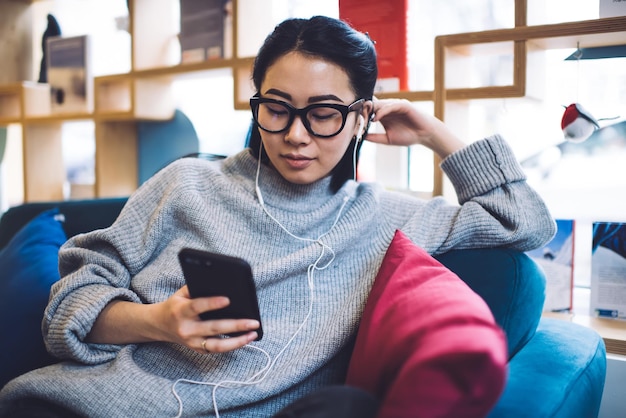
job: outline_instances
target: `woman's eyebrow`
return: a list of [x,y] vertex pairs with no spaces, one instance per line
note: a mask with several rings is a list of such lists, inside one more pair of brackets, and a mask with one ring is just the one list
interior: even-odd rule
[[323,95],[310,97],[308,100],[309,103],[314,103],[318,102],[331,100],[332,101],[337,101],[343,103],[343,100],[336,96],[331,94],[327,95]]
[[[325,101],[336,101],[342,103],[344,101],[335,95],[331,94],[326,94],[328,95],[323,95],[313,96],[308,99],[308,103],[315,103]],[[273,88],[271,88],[265,91],[264,95],[270,94],[278,96],[283,98],[286,100],[291,101],[293,96],[283,91]]]
[[287,100],[291,100],[292,98],[293,97],[289,94],[280,90],[273,88],[271,88],[266,91],[265,91],[264,95],[270,94],[279,96]]

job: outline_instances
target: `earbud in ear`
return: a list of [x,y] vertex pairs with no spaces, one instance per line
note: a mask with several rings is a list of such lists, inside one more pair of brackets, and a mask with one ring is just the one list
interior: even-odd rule
[[358,132],[356,137],[356,141],[357,143],[361,141],[363,135],[363,131],[365,123],[365,120],[363,116],[361,115],[359,115],[359,125]]

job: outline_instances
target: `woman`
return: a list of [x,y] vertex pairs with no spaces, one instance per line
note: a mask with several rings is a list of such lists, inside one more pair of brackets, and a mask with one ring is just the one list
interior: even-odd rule
[[[182,415],[271,416],[316,389],[343,382],[352,343],[371,285],[395,231],[399,229],[432,255],[456,248],[503,246],[525,251],[539,246],[551,239],[556,227],[541,198],[526,184],[524,175],[507,144],[497,135],[466,147],[437,119],[417,112],[407,101],[373,99],[377,71],[373,41],[336,19],[316,17],[309,20],[295,19],[282,22],[268,38],[256,58],[253,76],[257,94],[250,100],[254,123],[250,148],[219,163],[190,158],[178,160],[155,175],[133,195],[112,227],[71,239],[60,251],[61,281],[54,286],[44,320],[44,333],[49,351],[66,362],[21,376],[4,387],[1,399],[5,406],[15,399],[41,399],[86,416],[178,416]],[[461,205],[447,205],[443,199],[421,200],[353,180],[358,149],[363,140],[401,146],[423,144],[442,157],[442,167],[455,186]],[[259,323],[249,319],[201,321],[198,314],[226,306],[229,301],[221,297],[190,299],[176,255],[182,247],[193,247],[244,258],[252,265],[263,322],[264,338],[253,343]],[[386,133],[366,134],[370,120],[382,123]],[[243,335],[230,338],[212,338],[223,334],[244,331]]]

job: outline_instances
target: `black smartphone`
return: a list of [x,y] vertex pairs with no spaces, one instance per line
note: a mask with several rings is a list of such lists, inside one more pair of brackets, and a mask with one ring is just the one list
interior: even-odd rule
[[[230,305],[222,309],[205,312],[199,315],[203,320],[216,319],[255,319],[261,324],[261,320],[256,291],[251,268],[248,262],[240,258],[189,248],[184,248],[178,253],[179,261],[192,298],[211,296],[227,296],[230,300]],[[263,330],[261,325],[256,331],[258,335],[256,341],[260,340],[263,335]],[[238,332],[227,335],[234,336],[245,334],[245,332]]]

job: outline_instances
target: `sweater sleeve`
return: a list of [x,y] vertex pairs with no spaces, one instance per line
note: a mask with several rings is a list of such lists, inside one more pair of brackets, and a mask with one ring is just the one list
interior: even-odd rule
[[164,236],[173,225],[169,220],[170,202],[177,199],[176,179],[180,176],[179,164],[175,164],[158,173],[131,196],[114,224],[108,228],[76,236],[68,240],[59,251],[59,267],[61,280],[52,287],[49,302],[44,315],[42,329],[48,350],[54,355],[62,359],[72,359],[83,363],[94,364],[111,360],[122,347],[114,345],[85,343],[85,339],[104,307],[113,300],[121,300],[143,303],[152,303],[131,287],[132,277],[145,266],[159,249]]
[[453,249],[499,247],[505,247],[526,251],[539,247],[549,241],[556,232],[556,224],[542,198],[527,184],[525,174],[507,143],[501,137],[496,135],[471,144],[449,156],[442,162],[441,167],[450,180],[457,194],[459,205],[450,205],[441,197],[434,198],[422,206],[415,207],[403,229],[418,244],[432,254],[442,253]]

